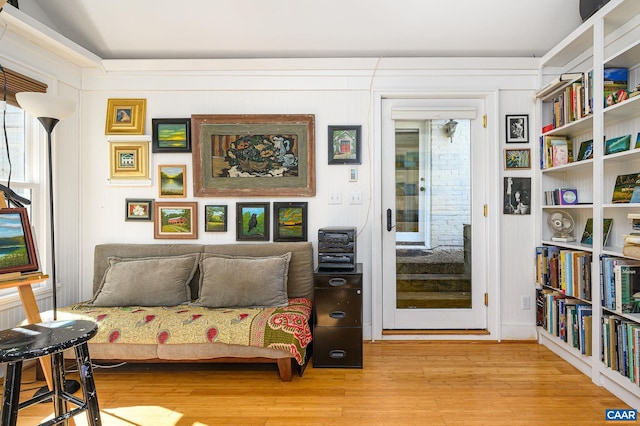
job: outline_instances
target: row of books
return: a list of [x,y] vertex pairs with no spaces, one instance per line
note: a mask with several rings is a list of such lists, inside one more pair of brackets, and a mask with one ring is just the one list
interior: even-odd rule
[[551,334],[558,337],[565,342],[578,350],[583,354],[588,356],[592,355],[592,306],[576,299],[570,298],[558,291],[546,288],[537,290],[537,323]]
[[544,192],[546,205],[573,205],[578,203],[578,194],[577,189],[571,188],[560,188]]
[[619,258],[606,255],[601,255],[600,259],[601,265],[601,301],[604,308],[620,313],[640,313],[640,260]]
[[564,165],[574,161],[573,154],[573,145],[571,139],[564,136],[555,136],[541,136],[540,141],[540,163],[541,169],[545,169]]
[[539,285],[549,287],[556,290],[565,295],[580,298],[584,300],[591,300],[591,253],[586,251],[563,249],[556,246],[540,246],[536,248],[536,278]]
[[640,324],[625,319],[614,315],[605,314],[602,318],[601,328],[603,341],[602,344],[602,360],[605,365],[613,370],[617,371],[626,377],[634,383],[640,386]]

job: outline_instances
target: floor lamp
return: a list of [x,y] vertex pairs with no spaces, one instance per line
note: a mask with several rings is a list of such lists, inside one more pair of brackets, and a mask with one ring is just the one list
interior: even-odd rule
[[[29,92],[20,92],[16,94],[16,99],[20,107],[26,112],[38,119],[47,133],[48,163],[48,179],[50,218],[51,260],[51,268],[50,275],[52,279],[53,291],[52,290],[53,313],[53,320],[57,320],[57,293],[56,256],[54,208],[53,172],[52,149],[52,134],[53,130],[59,121],[71,115],[74,111],[77,103],[71,99],[47,93]],[[65,380],[65,390],[72,393],[79,388],[79,383],[72,380]],[[45,392],[47,388],[46,386],[38,392]]]

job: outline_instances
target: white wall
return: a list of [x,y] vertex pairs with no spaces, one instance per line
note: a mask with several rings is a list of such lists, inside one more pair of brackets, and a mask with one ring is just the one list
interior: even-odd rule
[[[154,240],[152,222],[124,222],[124,198],[157,198],[157,165],[162,164],[185,164],[187,168],[187,201],[198,201],[200,215],[205,204],[228,204],[230,215],[228,233],[205,233],[200,229],[198,243],[235,243],[235,203],[239,201],[285,201],[293,198],[194,198],[192,188],[192,164],[190,154],[153,154],[151,160],[152,186],[109,186],[109,160],[108,137],[104,135],[107,98],[147,98],[146,134],[151,135],[151,118],[187,117],[193,114],[263,114],[267,113],[314,114],[316,122],[316,167],[317,195],[306,199],[309,203],[309,239],[316,244],[317,228],[334,225],[355,225],[358,229],[358,261],[364,263],[365,287],[365,333],[371,336],[371,323],[379,321],[373,295],[377,274],[380,223],[381,214],[376,207],[376,184],[380,168],[373,162],[376,136],[375,96],[380,93],[413,96],[419,93],[477,91],[499,93],[499,107],[489,112],[488,119],[491,134],[489,150],[498,156],[492,162],[501,166],[504,143],[504,114],[531,113],[530,125],[535,124],[532,93],[536,85],[536,59],[327,59],[176,61],[104,61],[101,68],[83,68],[60,58],[49,58],[50,53],[35,45],[23,46],[9,45],[3,40],[0,44],[0,59],[14,60],[33,70],[64,81],[56,85],[58,91],[78,96],[79,108],[75,117],[61,124],[56,130],[57,148],[57,190],[60,195],[57,209],[59,262],[62,305],[89,298],[91,291],[93,248],[96,244],[110,242],[168,242]],[[520,311],[520,296],[533,294],[533,215],[524,217],[501,216],[501,173],[494,170],[490,199],[490,220],[496,223],[497,232],[503,235],[493,277],[497,284],[491,300],[499,327],[492,329],[492,338],[532,338],[535,332],[534,311]],[[359,181],[348,181],[349,166],[327,165],[327,125],[361,124],[363,128],[363,164],[358,167]],[[348,205],[347,196],[352,191],[363,192],[362,205]],[[328,205],[329,192],[343,192],[343,204]],[[1,317],[2,326],[13,325],[15,317]],[[69,70],[82,74],[79,80],[68,77]]]

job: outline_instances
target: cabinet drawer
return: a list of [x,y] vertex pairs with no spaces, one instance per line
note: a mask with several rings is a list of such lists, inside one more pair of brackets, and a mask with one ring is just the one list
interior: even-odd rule
[[313,356],[312,358],[314,367],[343,367],[362,368],[362,331],[361,327],[317,327],[314,329]]
[[362,288],[362,275],[358,274],[341,274],[337,273],[335,274],[316,274],[314,277],[314,286],[317,288]]
[[345,288],[320,289],[316,288],[314,304],[315,312],[315,324],[319,326],[361,326],[362,318],[362,290]]

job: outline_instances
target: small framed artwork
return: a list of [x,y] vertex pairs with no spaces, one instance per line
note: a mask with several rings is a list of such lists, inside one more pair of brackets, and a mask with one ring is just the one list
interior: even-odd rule
[[227,232],[227,205],[205,205],[205,232]]
[[125,220],[128,221],[151,221],[153,217],[153,199],[126,199],[125,202],[126,207]]
[[273,224],[273,241],[307,241],[307,202],[274,202],[273,215],[274,215]]
[[361,126],[357,125],[355,126],[328,126],[328,164],[361,164]]
[[530,202],[531,190],[531,178],[519,177],[504,177],[504,187],[503,214],[523,215],[527,215],[531,214],[531,206]]
[[182,198],[186,197],[186,165],[158,165],[159,196],[161,198]]
[[119,142],[110,141],[110,180],[146,180],[150,179],[149,170],[149,141],[117,141]]
[[586,140],[588,141],[583,141],[580,145],[580,146],[576,161],[581,161],[594,158],[593,157],[593,140]]
[[165,152],[175,153],[182,152],[186,153],[191,152],[190,118],[170,118],[168,119],[152,119],[152,152],[156,153]]
[[506,143],[529,143],[528,115],[506,115]]
[[26,209],[27,208],[0,208],[0,274],[35,271],[39,270],[38,259]]
[[155,202],[154,227],[154,238],[159,239],[197,239],[197,202]]
[[108,99],[105,134],[110,135],[119,135],[123,134],[144,135],[144,129],[146,109],[146,99]]
[[520,169],[530,169],[531,166],[530,161],[530,149],[504,149],[505,157],[505,170]]
[[236,239],[239,241],[243,240],[250,241],[269,241],[270,237],[270,203],[236,203]]

